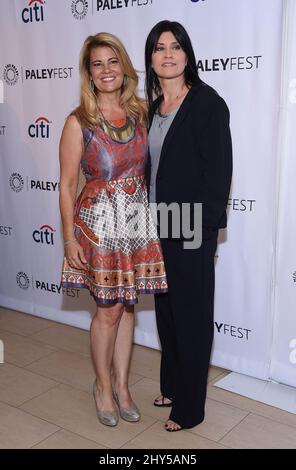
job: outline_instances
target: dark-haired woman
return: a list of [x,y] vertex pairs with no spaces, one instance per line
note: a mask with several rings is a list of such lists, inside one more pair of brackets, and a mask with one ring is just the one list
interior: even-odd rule
[[159,227],[169,288],[167,295],[155,295],[156,318],[162,349],[160,378],[162,395],[154,401],[154,405],[172,407],[169,418],[165,425],[166,431],[176,431],[195,426],[203,422],[208,370],[213,337],[214,261],[219,229],[226,227],[226,208],[230,189],[232,170],[232,149],[229,125],[229,111],[224,101],[212,88],[201,81],[197,73],[196,60],[189,36],[183,26],[176,22],[162,21],[153,28],[147,38],[145,51],[146,71],[146,88],[148,97],[150,118],[149,143],[150,154],[146,171],[146,177],[152,203],[177,204],[181,211],[183,204],[189,205],[192,218],[195,213],[194,203],[202,203],[202,241],[199,248],[186,247],[184,243],[185,237],[181,229],[178,236],[173,233],[176,226],[176,220],[165,230],[163,218],[159,217]]

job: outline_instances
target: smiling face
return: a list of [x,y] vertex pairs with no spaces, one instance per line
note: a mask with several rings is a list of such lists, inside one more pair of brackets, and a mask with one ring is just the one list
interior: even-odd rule
[[121,90],[122,84],[123,84],[124,74],[122,67],[116,54],[112,48],[105,46],[99,46],[91,50],[90,57],[90,74],[98,91],[102,93],[110,93]]
[[159,78],[168,79],[176,78],[180,76],[184,75],[184,71],[187,62],[187,58],[185,53],[172,33],[168,31],[161,34],[152,55],[151,59],[153,68],[155,72]]

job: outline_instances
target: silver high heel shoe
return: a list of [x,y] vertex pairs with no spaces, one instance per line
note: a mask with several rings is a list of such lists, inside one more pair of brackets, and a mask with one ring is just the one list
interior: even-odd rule
[[95,402],[97,417],[100,422],[104,425],[109,426],[115,426],[118,424],[119,420],[119,413],[117,407],[114,412],[108,411],[99,410],[97,407],[96,401],[96,397],[95,393],[97,389],[96,383],[96,379],[93,385],[93,394]]
[[130,422],[137,422],[140,420],[141,416],[140,412],[136,405],[134,404],[130,407],[126,408],[120,407],[119,399],[116,393],[113,388],[113,395],[114,399],[118,406],[119,410],[120,417],[124,420]]

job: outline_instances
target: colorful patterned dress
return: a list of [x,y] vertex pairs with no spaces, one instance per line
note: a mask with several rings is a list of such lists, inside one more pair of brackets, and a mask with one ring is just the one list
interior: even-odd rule
[[[64,257],[62,272],[62,287],[87,288],[98,304],[112,304],[119,302],[134,304],[138,302],[138,293],[158,293],[167,292],[167,282],[161,248],[156,229],[149,209],[144,172],[147,156],[147,135],[146,130],[139,121],[133,120],[130,135],[119,141],[113,139],[111,135],[103,130],[99,124],[94,131],[83,128],[84,151],[81,161],[81,168],[87,181],[76,201],[74,213],[74,232],[76,238],[83,248],[87,262],[85,271],[72,268]],[[111,121],[114,126],[120,127],[122,121]]]

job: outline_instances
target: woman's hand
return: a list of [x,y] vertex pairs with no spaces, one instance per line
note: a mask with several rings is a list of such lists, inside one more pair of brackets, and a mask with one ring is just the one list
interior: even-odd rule
[[65,245],[65,256],[67,260],[70,267],[80,270],[85,270],[88,268],[84,265],[88,262],[87,261],[84,254],[82,246],[81,246],[76,239]]

